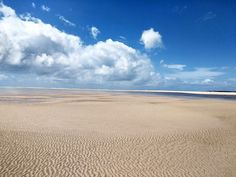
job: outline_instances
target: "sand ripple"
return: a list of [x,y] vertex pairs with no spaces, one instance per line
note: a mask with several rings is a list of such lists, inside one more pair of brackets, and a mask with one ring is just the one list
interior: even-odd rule
[[158,176],[162,177],[179,176],[220,176],[232,176],[236,174],[236,170],[231,166],[236,164],[236,147],[231,144],[236,142],[235,135],[228,131],[217,129],[216,130],[200,131],[189,134],[188,133],[163,135],[149,135],[125,137],[106,137],[97,136],[89,137],[70,134],[56,134],[3,131],[0,132],[0,176]]
[[93,176],[142,177],[236,177],[236,102],[217,100],[189,100],[177,98],[151,97],[136,95],[116,95],[101,93],[71,94],[59,92],[60,94],[54,92],[39,94],[33,93],[26,95],[0,95],[0,177],[43,177],[47,176],[58,177]]

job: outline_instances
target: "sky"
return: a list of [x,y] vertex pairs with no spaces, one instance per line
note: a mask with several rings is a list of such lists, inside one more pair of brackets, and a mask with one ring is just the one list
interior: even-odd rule
[[156,89],[179,90],[236,90],[236,0],[195,0],[181,1],[169,0],[165,1],[155,0],[141,0],[137,1],[131,0],[62,0],[58,1],[50,0],[4,0],[0,3],[0,87],[52,87],[106,89]]

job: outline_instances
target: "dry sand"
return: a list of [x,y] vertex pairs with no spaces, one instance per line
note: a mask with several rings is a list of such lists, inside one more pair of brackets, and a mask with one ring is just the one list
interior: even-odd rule
[[26,90],[0,94],[0,176],[15,176],[19,177],[28,176],[126,176],[133,177],[137,176],[166,177],[236,177],[236,101],[201,99],[191,99],[137,95],[131,95],[115,93],[63,91],[38,91]]

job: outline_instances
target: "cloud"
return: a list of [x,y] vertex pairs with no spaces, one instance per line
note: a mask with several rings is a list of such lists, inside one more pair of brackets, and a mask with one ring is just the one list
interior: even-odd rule
[[205,84],[210,84],[214,83],[214,80],[210,79],[205,79],[200,83]]
[[23,13],[25,14],[21,14],[20,13],[19,18],[26,21],[33,21],[37,23],[37,22],[41,22],[41,20],[37,18],[33,17],[32,17],[30,13]]
[[178,71],[173,73],[167,74],[165,75],[168,77],[174,79],[176,79],[188,82],[197,81],[201,81],[207,79],[212,79],[218,76],[220,76],[224,74],[224,72],[219,71],[213,68],[195,68],[195,69],[188,71]]
[[186,65],[180,64],[165,64],[163,59],[162,61],[161,59],[160,64],[161,66],[169,69],[182,70],[186,67]]
[[0,13],[6,17],[8,17],[13,16],[11,17],[15,16],[15,10],[9,7],[4,5],[3,2],[0,1],[0,10],[1,8]]
[[175,6],[172,11],[177,14],[180,15],[189,7],[186,5],[182,6]]
[[127,87],[130,86],[140,85],[144,86],[157,84],[160,76],[156,73],[152,64],[148,56],[141,52],[120,42],[109,39],[105,41],[100,41],[93,45],[85,45],[79,36],[72,35],[61,31],[49,24],[46,24],[39,19],[30,16],[30,14],[19,16],[15,14],[14,10],[2,4],[0,11],[3,15],[0,19],[0,70],[4,72],[10,72],[16,74],[34,74],[41,78],[53,78],[59,82],[66,81],[70,83],[76,83],[79,85],[99,85],[116,86],[116,87],[123,86]]
[[93,25],[90,29],[90,33],[93,38],[96,39],[98,35],[99,33],[100,35],[100,32],[98,28],[94,26]]
[[207,68],[201,67],[203,68],[198,68],[179,70],[167,70],[167,72],[162,73],[161,76],[161,80],[159,86],[163,89],[168,89],[183,90],[187,89],[194,90],[203,90],[208,89],[210,90],[214,88],[215,89],[220,89],[224,87],[226,83],[230,87],[235,85],[227,81],[225,82],[224,80],[226,74],[228,74],[224,72],[219,68]]
[[43,11],[49,12],[51,10],[48,6],[44,5],[42,5],[41,8]]
[[9,77],[3,74],[0,74],[0,81],[3,80],[7,79]]
[[33,1],[31,4],[33,8],[36,8],[36,5]]
[[143,44],[146,49],[158,48],[162,48],[163,46],[162,38],[161,34],[157,31],[153,31],[155,30],[152,28],[151,28],[147,30],[144,30],[141,36],[140,41]]
[[70,21],[63,16],[61,15],[57,15],[59,19],[60,20],[66,24],[70,26],[71,26],[75,27],[76,25],[76,24]]
[[122,36],[120,36],[118,37],[122,40],[126,40],[126,37]]
[[208,12],[204,15],[204,16],[200,18],[200,22],[201,20],[202,22],[210,20],[216,18],[216,14],[210,11]]
[[232,82],[236,82],[236,78],[229,78],[228,81]]

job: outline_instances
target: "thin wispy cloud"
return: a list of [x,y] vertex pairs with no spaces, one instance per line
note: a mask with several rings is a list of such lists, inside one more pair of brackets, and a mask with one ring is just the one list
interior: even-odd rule
[[229,78],[228,80],[231,82],[236,82],[236,78]]
[[76,24],[67,19],[63,16],[61,15],[57,15],[60,21],[61,20],[64,24],[74,27],[76,26]]
[[172,11],[174,12],[172,13],[175,13],[179,15],[181,15],[186,9],[187,11],[188,6],[186,5],[182,6],[175,6]]
[[208,79],[212,79],[216,77],[220,76],[224,74],[224,72],[217,70],[219,69],[211,68],[195,68],[192,70],[187,70],[177,71],[173,73],[167,74],[165,75],[168,76],[170,78],[184,80],[182,81],[205,80],[206,78]]
[[9,77],[3,74],[0,74],[0,81],[3,80],[7,79]]
[[36,5],[33,1],[31,4],[33,8],[36,8]]
[[[174,87],[179,86],[184,88],[184,87],[188,86],[193,87],[207,87],[211,88],[212,86],[216,86],[221,87],[225,84],[221,82],[219,82],[219,77],[221,77],[225,75],[225,72],[223,72],[219,69],[221,68],[192,68],[194,69],[175,70],[174,72],[166,73],[162,75],[162,84],[165,88],[165,86],[170,87]],[[226,81],[227,84],[231,85],[229,81]]]
[[202,84],[206,84],[206,85],[214,83],[214,80],[212,79],[203,79],[205,80],[201,81]]
[[226,71],[222,70],[222,68],[220,67],[201,67],[191,68],[187,68],[187,66],[182,64],[166,64],[163,59],[160,62],[161,67],[169,69],[167,71],[167,72],[162,73],[162,81],[166,84],[170,86],[171,85],[180,85],[184,84],[199,85],[208,85],[208,86],[216,83],[215,80],[224,75]]
[[183,70],[186,66],[187,65],[179,64],[167,64],[163,61],[165,60],[161,60],[160,63],[161,66],[165,68],[179,70]]
[[125,40],[126,40],[126,37],[123,36],[119,36],[120,39]]
[[203,16],[200,18],[201,23],[202,22],[210,20],[216,18],[216,14],[210,11],[208,12]]
[[44,11],[49,12],[51,10],[48,6],[44,5],[41,5],[41,9]]

